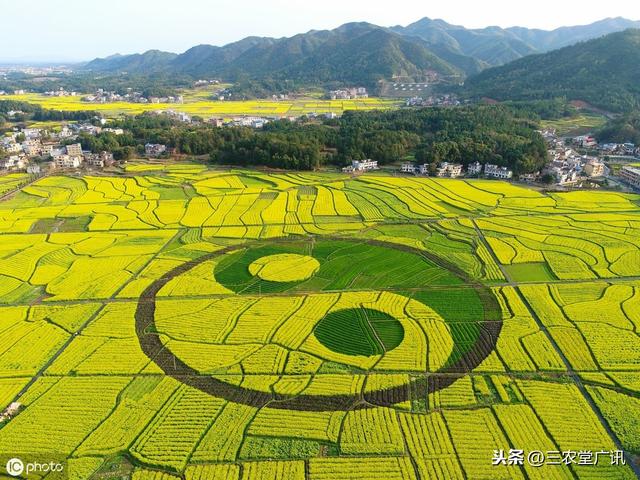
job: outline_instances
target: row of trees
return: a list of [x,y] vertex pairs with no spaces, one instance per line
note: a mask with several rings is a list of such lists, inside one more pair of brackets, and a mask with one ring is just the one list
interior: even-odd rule
[[214,128],[205,124],[184,124],[164,116],[145,114],[115,122],[127,132],[119,136],[107,133],[96,136],[82,135],[81,140],[84,148],[94,151],[109,150],[122,159],[140,150],[145,143],[162,143],[180,153],[191,155],[207,155],[213,163],[239,165],[259,165],[291,169],[313,169],[325,164],[345,165],[352,160],[370,158],[383,164],[409,158],[433,165],[445,161],[467,164],[477,161],[494,163],[512,168],[519,174],[539,170],[546,161],[546,147],[530,115],[526,116],[507,106],[490,106],[482,105],[457,108],[435,108],[364,112],[347,111],[341,118],[319,122],[306,119],[296,122],[282,120],[271,122],[262,130],[239,127]]

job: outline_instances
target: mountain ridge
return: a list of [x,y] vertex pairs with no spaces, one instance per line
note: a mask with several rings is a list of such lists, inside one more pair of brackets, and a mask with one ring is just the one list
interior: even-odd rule
[[533,55],[519,59],[505,65],[486,70],[468,79],[461,91],[467,96],[476,98],[485,97],[500,101],[509,100],[534,100],[564,97],[569,100],[585,101],[597,107],[614,112],[622,112],[640,108],[640,85],[637,80],[640,76],[640,29],[629,29],[582,42],[545,53]]
[[383,78],[399,77],[421,80],[428,71],[456,79],[474,75],[491,67],[500,66],[527,56],[552,50],[566,44],[595,38],[633,26],[640,28],[640,23],[622,18],[608,18],[589,24],[548,30],[530,29],[519,27],[504,28],[492,26],[476,30],[450,24],[443,20],[425,17],[407,26],[382,27],[366,22],[350,22],[331,30],[311,30],[288,37],[277,38],[252,36],[221,46],[203,44],[195,46],[179,54],[155,50],[129,55],[115,55],[95,59],[80,66],[77,70],[104,73],[121,73],[150,74],[161,73],[187,75],[193,77],[214,76],[233,81],[238,78],[269,79],[292,79],[304,82],[356,82],[371,85]]

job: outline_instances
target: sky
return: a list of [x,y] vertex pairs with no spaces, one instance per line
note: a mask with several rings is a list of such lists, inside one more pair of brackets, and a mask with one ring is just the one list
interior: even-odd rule
[[292,35],[314,29],[331,29],[350,21],[365,21],[383,26],[406,25],[424,17],[441,18],[451,23],[471,28],[477,28],[495,25],[503,27],[518,26],[533,28],[552,29],[560,26],[587,24],[603,18],[620,16],[640,21],[640,2],[633,0],[609,0],[605,2],[589,0],[538,0],[531,2],[500,0],[209,0],[31,0],[26,3],[19,0],[0,0],[0,43],[3,47],[0,52],[0,62],[64,62],[88,60],[117,53],[125,54],[157,49],[180,53],[197,44],[223,45],[250,35],[279,37]]

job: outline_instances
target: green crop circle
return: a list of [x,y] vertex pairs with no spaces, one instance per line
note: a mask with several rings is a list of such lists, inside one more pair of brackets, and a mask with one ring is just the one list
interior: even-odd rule
[[401,323],[395,318],[383,312],[367,308],[354,308],[335,311],[328,314],[317,323],[314,333],[319,342],[329,349],[335,352],[348,355],[358,355],[367,356],[380,355],[390,351],[399,346],[404,338],[404,329]]

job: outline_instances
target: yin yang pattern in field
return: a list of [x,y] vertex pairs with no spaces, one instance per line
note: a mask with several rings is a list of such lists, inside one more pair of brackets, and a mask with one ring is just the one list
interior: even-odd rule
[[[366,398],[369,403],[389,405],[408,400],[411,390],[427,392],[445,387],[483,361],[494,348],[501,326],[497,306],[489,288],[471,282],[462,272],[420,250],[379,241],[325,237],[300,240],[259,241],[225,248],[177,267],[152,284],[141,296],[136,315],[136,328],[143,351],[166,373],[209,394],[249,405],[275,405],[281,408],[319,410],[349,409]],[[167,283],[210,261],[210,275],[226,294],[204,300],[161,295]],[[368,374],[401,372],[396,383],[375,388],[364,380]],[[319,388],[328,379],[318,372],[339,373],[346,387]],[[448,380],[431,383],[425,373],[449,373]],[[304,388],[291,390],[291,384],[305,378]]]

